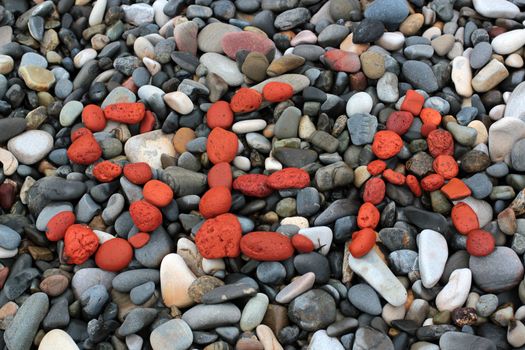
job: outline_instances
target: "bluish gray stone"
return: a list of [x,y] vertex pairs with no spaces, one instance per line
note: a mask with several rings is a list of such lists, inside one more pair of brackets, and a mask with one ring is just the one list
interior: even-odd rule
[[348,291],[348,300],[357,308],[363,312],[372,315],[377,315],[381,314],[382,309],[379,297],[373,288],[366,284],[363,283],[352,286]]
[[372,143],[378,124],[377,118],[371,114],[359,113],[350,116],[347,122],[347,126],[351,137],[352,144],[357,145],[362,145]]

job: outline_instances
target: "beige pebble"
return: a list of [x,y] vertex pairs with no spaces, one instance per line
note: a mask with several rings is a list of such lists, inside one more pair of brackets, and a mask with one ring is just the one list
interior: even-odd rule
[[472,80],[472,73],[469,61],[466,57],[461,56],[455,58],[452,62],[452,69],[451,78],[454,83],[457,93],[462,96],[466,97],[470,97],[473,93],[471,84]]
[[366,164],[358,167],[354,170],[354,185],[358,188],[360,188],[371,176],[372,175],[368,172]]
[[14,66],[14,59],[7,55],[0,55],[0,74],[7,74],[11,72],[13,70]]
[[171,108],[177,112],[184,115],[188,114],[193,111],[193,107],[194,107],[193,103],[189,97],[185,94],[179,91],[174,91],[176,92],[171,92],[164,95],[163,98],[166,103]]
[[406,311],[405,306],[403,305],[396,307],[388,303],[384,305],[381,316],[382,316],[383,320],[389,325],[390,325],[391,321],[404,319]]
[[303,228],[308,228],[309,224],[308,220],[304,217],[298,216],[294,216],[292,217],[288,217],[281,220],[280,224],[283,225],[295,225],[299,227],[300,229]]
[[83,50],[82,50],[76,54],[73,60],[73,61],[76,68],[80,68],[86,64],[89,61],[96,58],[98,54],[96,50],[92,48],[87,48]]
[[58,349],[63,350],[77,350],[79,349],[75,342],[68,333],[60,329],[54,329],[45,334],[45,335],[40,342],[38,350],[54,350]]
[[407,17],[401,24],[399,30],[406,36],[411,36],[416,34],[423,25],[424,23],[424,16],[420,13],[414,13]]
[[472,80],[472,86],[476,92],[486,92],[497,86],[499,83],[509,76],[509,72],[503,64],[496,59],[492,59],[485,67],[480,70]]
[[20,76],[24,81],[28,88],[37,91],[47,91],[55,82],[55,78],[52,72],[44,68],[37,66],[30,65],[19,68],[18,72]]
[[188,267],[181,256],[177,254],[172,253],[165,256],[161,262],[160,271],[161,294],[165,305],[169,307],[174,305],[178,307],[187,307],[193,305],[193,301],[188,293],[188,289],[192,282],[195,281],[196,277]]
[[519,68],[523,67],[524,63],[523,58],[522,56],[516,53],[514,53],[510,55],[505,59],[505,65],[512,68]]
[[431,40],[441,35],[442,34],[441,29],[436,26],[434,26],[429,28],[423,32],[422,36],[430,40]]
[[474,145],[477,145],[482,143],[485,144],[488,142],[488,133],[487,129],[483,123],[484,122],[482,122],[478,120],[474,120],[468,124],[468,127],[474,128],[477,132],[477,136]]
[[376,41],[376,45],[377,44],[385,49],[390,51],[394,51],[398,50],[402,48],[405,42],[405,36],[400,32],[386,32]]
[[9,176],[13,174],[16,170],[18,166],[18,162],[14,155],[9,151],[5,149],[1,148],[0,149],[0,163],[2,163],[3,167],[3,171],[6,176]]
[[300,118],[298,133],[300,138],[307,141],[316,130],[314,123],[313,123],[308,115],[305,115]]
[[370,44],[357,44],[353,43],[353,34],[351,33],[342,41],[339,48],[344,51],[351,52],[353,52],[359,55],[366,51],[368,49],[369,45]]
[[267,326],[262,324],[256,327],[256,333],[259,340],[263,346],[265,350],[283,350],[283,348],[280,343],[279,343],[272,330]]
[[155,58],[154,47],[152,43],[147,39],[144,37],[140,37],[135,40],[135,41],[133,45],[134,51],[137,56],[141,59],[145,57],[150,57],[148,58],[154,59]]
[[493,106],[489,112],[489,117],[493,120],[495,121],[500,119],[503,117],[505,110],[506,105],[504,104]]

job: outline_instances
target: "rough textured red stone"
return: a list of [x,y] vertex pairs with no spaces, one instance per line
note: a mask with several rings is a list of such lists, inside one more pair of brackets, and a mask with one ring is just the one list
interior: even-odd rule
[[207,152],[209,160],[214,164],[224,162],[228,163],[232,161],[235,157],[237,152],[238,146],[238,138],[236,134],[218,127],[212,130],[208,136],[207,143]]
[[204,258],[211,259],[230,257],[234,258],[240,255],[240,242],[242,235],[242,231],[241,226],[236,216],[230,213],[226,213],[211,219],[207,219],[200,227],[195,237],[195,242],[200,253]]
[[115,163],[106,160],[96,164],[93,169],[93,175],[98,181],[103,182],[110,182],[114,180],[119,177],[122,172],[122,167]]
[[248,196],[262,198],[269,196],[273,192],[272,188],[268,186],[268,176],[261,174],[246,174],[238,177],[234,180],[233,184],[233,188]]
[[369,202],[375,205],[379,204],[385,198],[386,187],[385,182],[380,178],[376,177],[370,179],[365,183],[363,193],[363,202]]
[[102,150],[100,146],[92,134],[87,134],[80,137],[73,142],[67,151],[67,155],[70,160],[74,163],[82,165],[88,165],[93,163],[97,160],[102,156]]
[[164,207],[168,205],[172,202],[174,195],[172,189],[168,185],[161,181],[157,180],[150,180],[144,185],[143,192],[144,199],[150,203],[158,207]]
[[132,203],[129,209],[130,215],[135,225],[141,231],[149,232],[153,231],[157,228],[162,224],[162,214],[158,208],[144,200],[140,200]]
[[352,239],[348,247],[350,252],[354,258],[359,258],[365,255],[374,247],[376,239],[376,235],[375,231],[369,228],[364,228],[363,230],[357,231],[352,234]]
[[391,113],[387,120],[386,126],[388,130],[393,131],[400,135],[405,134],[409,129],[413,122],[414,118],[411,112],[404,111],[396,111]]
[[149,181],[153,177],[152,173],[151,168],[147,163],[143,162],[134,163],[126,164],[123,169],[124,176],[131,182],[135,184],[140,185],[144,184]]
[[89,259],[90,256],[95,253],[99,245],[97,236],[89,226],[80,224],[74,224],[67,228],[64,238],[64,249],[63,253],[65,259],[68,264],[82,264]]
[[452,156],[448,155],[438,155],[433,162],[433,168],[436,173],[442,175],[446,180],[456,177],[459,171],[459,167],[456,161]]
[[407,111],[412,113],[414,115],[419,115],[424,103],[424,96],[418,93],[417,91],[413,90],[408,90],[406,94],[400,109],[403,111]]
[[380,217],[380,213],[378,209],[373,204],[369,202],[364,202],[359,209],[357,217],[357,224],[360,229],[366,228],[370,228],[375,229],[379,223]]
[[102,131],[106,127],[107,121],[104,115],[102,108],[94,104],[89,105],[85,106],[82,112],[82,121],[87,128],[94,132]]
[[101,244],[95,256],[95,261],[96,265],[104,270],[115,272],[120,271],[128,266],[132,259],[133,255],[133,248],[127,240],[120,238],[113,238]]
[[66,231],[69,227],[75,223],[76,218],[75,214],[71,211],[62,211],[53,216],[48,222],[46,228],[46,237],[51,241],[58,241],[64,238]]
[[260,261],[281,261],[290,258],[293,254],[294,250],[290,238],[280,233],[274,232],[264,232],[252,232],[243,236],[240,242],[240,246],[242,253],[252,259]]
[[293,88],[290,84],[279,82],[268,82],[263,88],[263,96],[266,101],[273,102],[280,102],[285,101],[293,97],[294,92]]
[[246,113],[257,110],[260,106],[262,102],[262,95],[257,91],[253,89],[243,87],[239,89],[231,99],[230,106],[233,112],[238,113]]
[[224,101],[217,101],[211,105],[207,112],[206,118],[207,124],[210,129],[217,127],[228,129],[232,126],[234,118],[233,113],[228,102]]
[[367,166],[367,171],[373,176],[375,176],[380,174],[386,169],[387,163],[382,160],[378,159],[370,162]]
[[145,116],[145,104],[138,102],[134,103],[118,103],[109,105],[104,108],[104,114],[106,119],[127,124],[132,124],[139,123]]
[[93,135],[91,131],[91,130],[88,129],[84,127],[80,127],[82,128],[78,128],[71,132],[71,141],[73,142],[75,141],[82,136],[87,135]]
[[430,154],[434,157],[441,155],[448,155],[453,156],[454,150],[454,143],[452,135],[448,131],[441,129],[437,129],[432,131],[428,134],[427,141],[428,146]]
[[145,133],[153,130],[155,126],[156,120],[154,114],[150,111],[145,111],[145,116],[140,123],[139,129],[139,133]]
[[410,174],[406,176],[406,180],[405,181],[407,186],[416,197],[420,197],[422,194],[422,190],[418,180],[417,179],[414,175]]
[[479,222],[477,216],[471,207],[465,203],[461,202],[452,207],[451,214],[452,222],[457,231],[462,234],[466,234],[471,231],[479,228]]
[[495,238],[488,232],[484,230],[480,229],[476,229],[469,232],[467,238],[466,245],[466,249],[469,254],[475,256],[486,256],[490,254],[494,251],[495,247]]
[[214,165],[209,171],[207,175],[208,186],[211,188],[216,187],[225,187],[231,189],[233,180],[232,175],[231,165],[225,162],[223,162]]
[[150,239],[150,235],[148,233],[140,232],[139,232],[128,239],[129,243],[136,249],[138,249],[144,246],[148,243]]
[[232,202],[231,192],[228,188],[224,187],[215,187],[208,190],[201,198],[199,205],[199,210],[201,214],[204,218],[209,218],[214,217],[218,215],[226,213],[230,210]]
[[383,178],[390,183],[397,185],[402,185],[405,183],[406,179],[405,175],[402,174],[391,169],[386,169],[382,174]]
[[286,168],[275,172],[268,177],[267,185],[272,188],[278,190],[292,188],[300,189],[306,187],[310,184],[310,179],[309,175],[305,170],[298,168]]
[[439,174],[431,174],[426,176],[422,179],[420,183],[423,190],[430,192],[435,191],[439,189],[443,186],[444,182],[444,177]]
[[403,142],[399,135],[393,131],[387,130],[383,130],[377,132],[374,137],[372,148],[373,153],[380,159],[387,159],[397,155],[403,146]]

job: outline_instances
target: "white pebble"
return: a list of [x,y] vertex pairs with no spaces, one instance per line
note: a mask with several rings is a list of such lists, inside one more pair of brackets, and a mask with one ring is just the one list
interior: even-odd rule
[[233,165],[239,169],[245,171],[249,171],[251,167],[250,159],[246,157],[242,156],[236,156],[233,161]]
[[238,134],[242,134],[263,130],[266,126],[267,124],[265,120],[261,119],[254,119],[250,120],[246,120],[237,122],[232,125],[232,131]]
[[194,105],[190,98],[185,94],[179,91],[174,91],[176,92],[171,92],[164,95],[163,98],[166,103],[171,108],[175,111],[179,113],[184,115],[188,114],[193,111]]

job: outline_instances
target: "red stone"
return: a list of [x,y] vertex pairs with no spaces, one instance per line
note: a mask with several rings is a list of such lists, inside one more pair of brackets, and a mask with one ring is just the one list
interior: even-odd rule
[[363,230],[357,231],[352,234],[352,239],[348,247],[350,252],[354,258],[359,258],[365,255],[374,247],[376,239],[376,235],[375,231],[369,228],[364,228]]
[[240,248],[243,254],[252,259],[259,261],[282,261],[292,257],[294,250],[291,241],[288,237],[280,233],[274,232],[264,232],[252,232],[243,236],[240,242]]
[[102,150],[100,146],[92,134],[87,134],[80,137],[73,142],[70,146],[67,151],[67,155],[70,160],[74,163],[82,165],[89,165],[93,163],[97,160],[102,156]]
[[379,223],[380,217],[380,213],[378,209],[373,204],[369,202],[363,203],[359,209],[357,217],[357,224],[360,229],[367,228],[375,229]]
[[471,231],[479,228],[479,222],[476,214],[470,206],[465,203],[461,202],[452,207],[451,214],[452,222],[457,231],[462,234],[466,234]]
[[155,125],[156,121],[155,115],[150,111],[145,111],[145,116],[140,123],[139,129],[139,133],[145,133],[153,130]]
[[109,240],[108,240],[101,244],[95,256],[95,262],[97,266],[106,271],[118,272],[127,267],[131,261],[133,256],[133,248],[127,240],[120,238],[114,238]]
[[238,138],[236,134],[219,127],[217,127],[212,130],[208,136],[207,143],[207,152],[209,160],[214,164],[223,162],[230,163],[235,158],[238,148]]
[[420,132],[422,136],[426,138],[430,133],[431,132],[437,129],[437,126],[433,124],[425,123],[421,126],[421,128]]
[[114,180],[119,177],[122,172],[122,167],[115,163],[106,160],[96,164],[93,169],[93,175],[98,181],[103,182],[110,182]]
[[428,134],[427,141],[428,146],[430,154],[434,157],[441,155],[448,155],[453,156],[454,150],[454,143],[452,135],[448,131],[441,129],[437,129],[432,131]]
[[91,131],[88,129],[84,127],[80,127],[82,128],[78,128],[71,132],[71,141],[73,142],[75,141],[82,136],[87,135],[93,135]]
[[238,51],[257,52],[261,53],[265,55],[276,48],[273,41],[262,35],[254,32],[246,31],[239,32],[232,32],[225,34],[222,38],[221,42],[224,53],[233,60],[236,60],[236,55]]
[[139,232],[128,239],[128,242],[136,249],[138,249],[144,246],[148,243],[150,239],[150,235],[148,233],[140,232]]
[[285,101],[293,97],[294,93],[293,88],[290,84],[279,82],[268,82],[263,88],[263,96],[266,101],[273,102],[280,102]]
[[242,228],[236,216],[229,213],[225,213],[214,218],[206,220],[200,227],[195,237],[195,242],[200,253],[204,258],[213,259],[229,257],[234,258],[240,256],[240,242],[242,235]]
[[494,251],[495,247],[495,239],[492,234],[484,230],[480,229],[476,229],[469,232],[467,238],[466,244],[466,248],[467,252],[471,255],[480,257],[489,255]]
[[309,175],[305,170],[298,168],[286,168],[275,172],[268,177],[267,184],[270,187],[276,190],[288,189],[291,188],[300,189],[306,187],[310,184],[310,179]]
[[386,169],[387,163],[382,160],[377,159],[370,162],[367,166],[367,171],[373,176],[375,176],[380,174]]
[[228,188],[224,187],[215,187],[208,190],[201,198],[199,205],[199,210],[201,214],[204,218],[210,218],[226,213],[230,210],[232,202],[231,192]]
[[381,178],[376,177],[370,179],[365,183],[363,193],[363,202],[369,202],[375,205],[379,204],[384,199],[386,191],[386,186],[384,182]]
[[403,146],[403,142],[400,136],[396,133],[392,131],[388,130],[383,130],[377,132],[374,137],[372,148],[373,153],[380,159],[387,159],[392,157],[398,154],[401,150]]
[[409,129],[413,122],[414,118],[412,113],[404,111],[396,111],[391,113],[387,120],[386,125],[387,129],[395,132],[400,135],[405,134]]
[[140,122],[145,116],[145,104],[137,102],[135,103],[118,103],[109,105],[104,108],[104,114],[106,119],[127,124],[135,124]]
[[139,162],[137,163],[130,163],[125,165],[123,169],[124,176],[131,182],[135,184],[140,185],[144,184],[150,180],[153,176],[150,165],[144,162]]
[[247,196],[262,198],[269,196],[273,192],[272,188],[268,186],[268,176],[261,174],[244,174],[246,175],[241,175],[234,180],[233,184],[233,188],[239,191],[243,194]]
[[89,226],[80,224],[74,224],[67,228],[64,238],[64,250],[63,252],[65,261],[69,264],[75,264],[79,265],[88,260],[91,255],[95,253],[99,245],[97,236]]
[[228,102],[224,101],[217,101],[211,105],[207,112],[206,119],[208,127],[212,129],[216,127],[220,127],[224,129],[228,129],[232,126],[234,118],[233,113]]
[[69,227],[75,223],[76,219],[75,214],[71,211],[62,211],[53,216],[48,222],[46,228],[46,236],[48,240],[53,241],[58,241],[64,238],[66,231]]
[[308,253],[312,252],[314,249],[314,245],[312,241],[307,237],[301,234],[296,234],[291,238],[291,242],[295,249],[301,254]]
[[164,207],[168,205],[172,202],[174,195],[172,189],[168,185],[161,181],[157,180],[150,180],[144,185],[143,190],[143,195],[145,200],[154,205],[158,207]]
[[232,176],[232,172],[230,164],[225,162],[223,162],[214,165],[209,171],[207,175],[208,186],[211,188],[218,187],[225,187],[231,189],[233,180]]
[[436,110],[431,108],[423,108],[420,113],[420,119],[422,120],[423,124],[428,124],[435,125],[437,128],[441,122],[442,117],[440,113]]
[[413,90],[408,90],[406,94],[400,109],[403,111],[407,111],[417,116],[420,112],[423,106],[424,102],[424,96],[418,93],[417,91]]
[[410,174],[406,176],[406,180],[405,181],[407,186],[416,197],[420,197],[422,194],[422,190],[420,185],[417,179],[414,175]]
[[262,95],[257,91],[253,89],[243,87],[239,89],[231,99],[230,106],[233,112],[238,113],[246,113],[251,112],[257,110],[260,106],[262,102]]
[[386,169],[382,174],[383,178],[390,183],[394,184],[395,185],[402,185],[405,183],[406,179],[405,175],[402,174],[391,169]]
[[436,191],[442,187],[444,183],[444,177],[439,174],[432,174],[425,176],[420,182],[422,189],[428,192]]
[[82,112],[82,121],[85,126],[90,130],[94,132],[102,131],[106,126],[107,121],[104,115],[102,108],[97,105],[93,104],[88,104],[90,105],[85,106]]
[[448,155],[438,155],[433,162],[433,168],[436,173],[442,175],[446,180],[456,177],[459,171],[459,167],[456,161],[452,156]]
[[457,200],[465,198],[471,195],[471,191],[469,187],[461,180],[456,178],[452,178],[446,185],[442,186],[440,190],[442,191],[449,200]]
[[337,49],[332,49],[324,54],[321,59],[331,70],[350,73],[354,73],[360,70],[361,64],[359,57],[356,53],[350,52],[345,51]]
[[132,203],[129,208],[130,215],[136,227],[141,231],[149,232],[153,231],[157,228],[162,224],[162,213],[158,208],[144,200],[140,200]]

